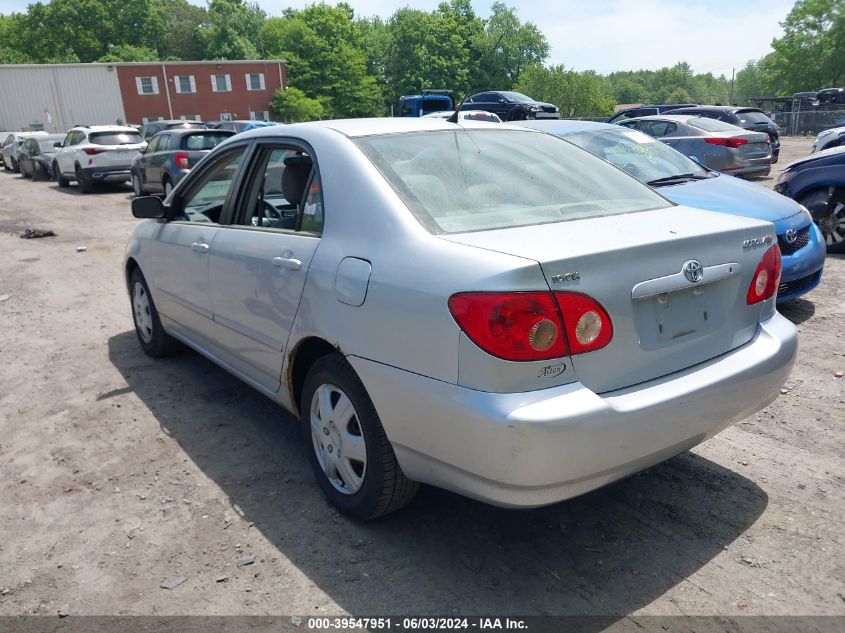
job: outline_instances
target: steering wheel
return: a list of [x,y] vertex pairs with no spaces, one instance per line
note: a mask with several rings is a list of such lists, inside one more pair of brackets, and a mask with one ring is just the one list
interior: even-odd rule
[[282,215],[272,204],[265,200],[262,200],[263,205],[264,215],[266,218],[276,220],[281,219]]

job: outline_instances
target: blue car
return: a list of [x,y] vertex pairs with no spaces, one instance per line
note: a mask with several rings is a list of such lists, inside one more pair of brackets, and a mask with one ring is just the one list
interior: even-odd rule
[[604,123],[562,120],[558,121],[525,121],[518,124],[552,134],[575,144],[606,160],[660,191],[668,199],[678,204],[769,221],[774,224],[782,256],[782,272],[777,301],[782,302],[797,298],[816,287],[821,278],[825,257],[824,238],[807,210],[793,200],[753,183],[708,169],[654,138],[634,130]]
[[806,207],[820,228],[829,252],[845,253],[845,146],[839,146],[812,154],[788,164],[781,173],[775,186],[776,191],[795,200]]

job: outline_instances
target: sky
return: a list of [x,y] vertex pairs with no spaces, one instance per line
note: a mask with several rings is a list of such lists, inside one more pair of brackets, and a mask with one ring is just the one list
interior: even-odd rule
[[[783,34],[780,25],[793,5],[793,0],[641,0],[634,2],[627,0],[580,1],[566,0],[504,0],[507,5],[516,7],[520,20],[533,22],[544,32],[551,46],[551,53],[547,63],[560,64],[575,70],[594,70],[602,74],[618,70],[655,69],[682,61],[689,62],[695,72],[731,75],[732,68],[741,69],[748,60],[760,58],[769,52],[771,40]],[[384,0],[346,0],[359,15],[388,17],[401,5],[430,11],[437,6],[439,0],[409,0],[405,2]],[[312,0],[258,0],[258,4],[270,15],[279,15],[284,7],[302,8]],[[0,0],[0,14],[26,10],[27,0]],[[493,0],[474,0],[473,5],[477,14],[486,18]],[[203,6],[203,0],[189,0]]]

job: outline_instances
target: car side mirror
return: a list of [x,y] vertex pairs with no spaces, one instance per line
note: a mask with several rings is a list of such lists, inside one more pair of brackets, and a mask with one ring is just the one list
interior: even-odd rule
[[133,216],[140,219],[155,218],[166,218],[166,209],[161,198],[154,196],[142,196],[133,199],[131,205]]
[[61,148],[63,145],[63,143],[61,142],[56,142],[53,144],[54,148]]

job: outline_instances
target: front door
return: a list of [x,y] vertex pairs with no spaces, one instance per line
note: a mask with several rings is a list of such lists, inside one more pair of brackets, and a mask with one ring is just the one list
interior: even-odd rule
[[315,163],[308,153],[293,145],[268,144],[260,147],[252,163],[255,167],[245,184],[237,201],[233,224],[221,230],[212,248],[210,260],[210,285],[217,339],[225,352],[224,358],[237,370],[268,391],[277,391],[280,386],[284,354],[303,291],[310,262],[320,242],[323,215],[321,186]]
[[160,313],[173,330],[212,352],[215,348],[213,316],[209,291],[209,258],[220,231],[221,216],[225,213],[230,202],[248,144],[242,144],[231,149],[220,156],[187,185],[171,202],[176,215],[173,221],[160,224],[150,243],[151,251],[146,266],[151,271],[147,278]]

